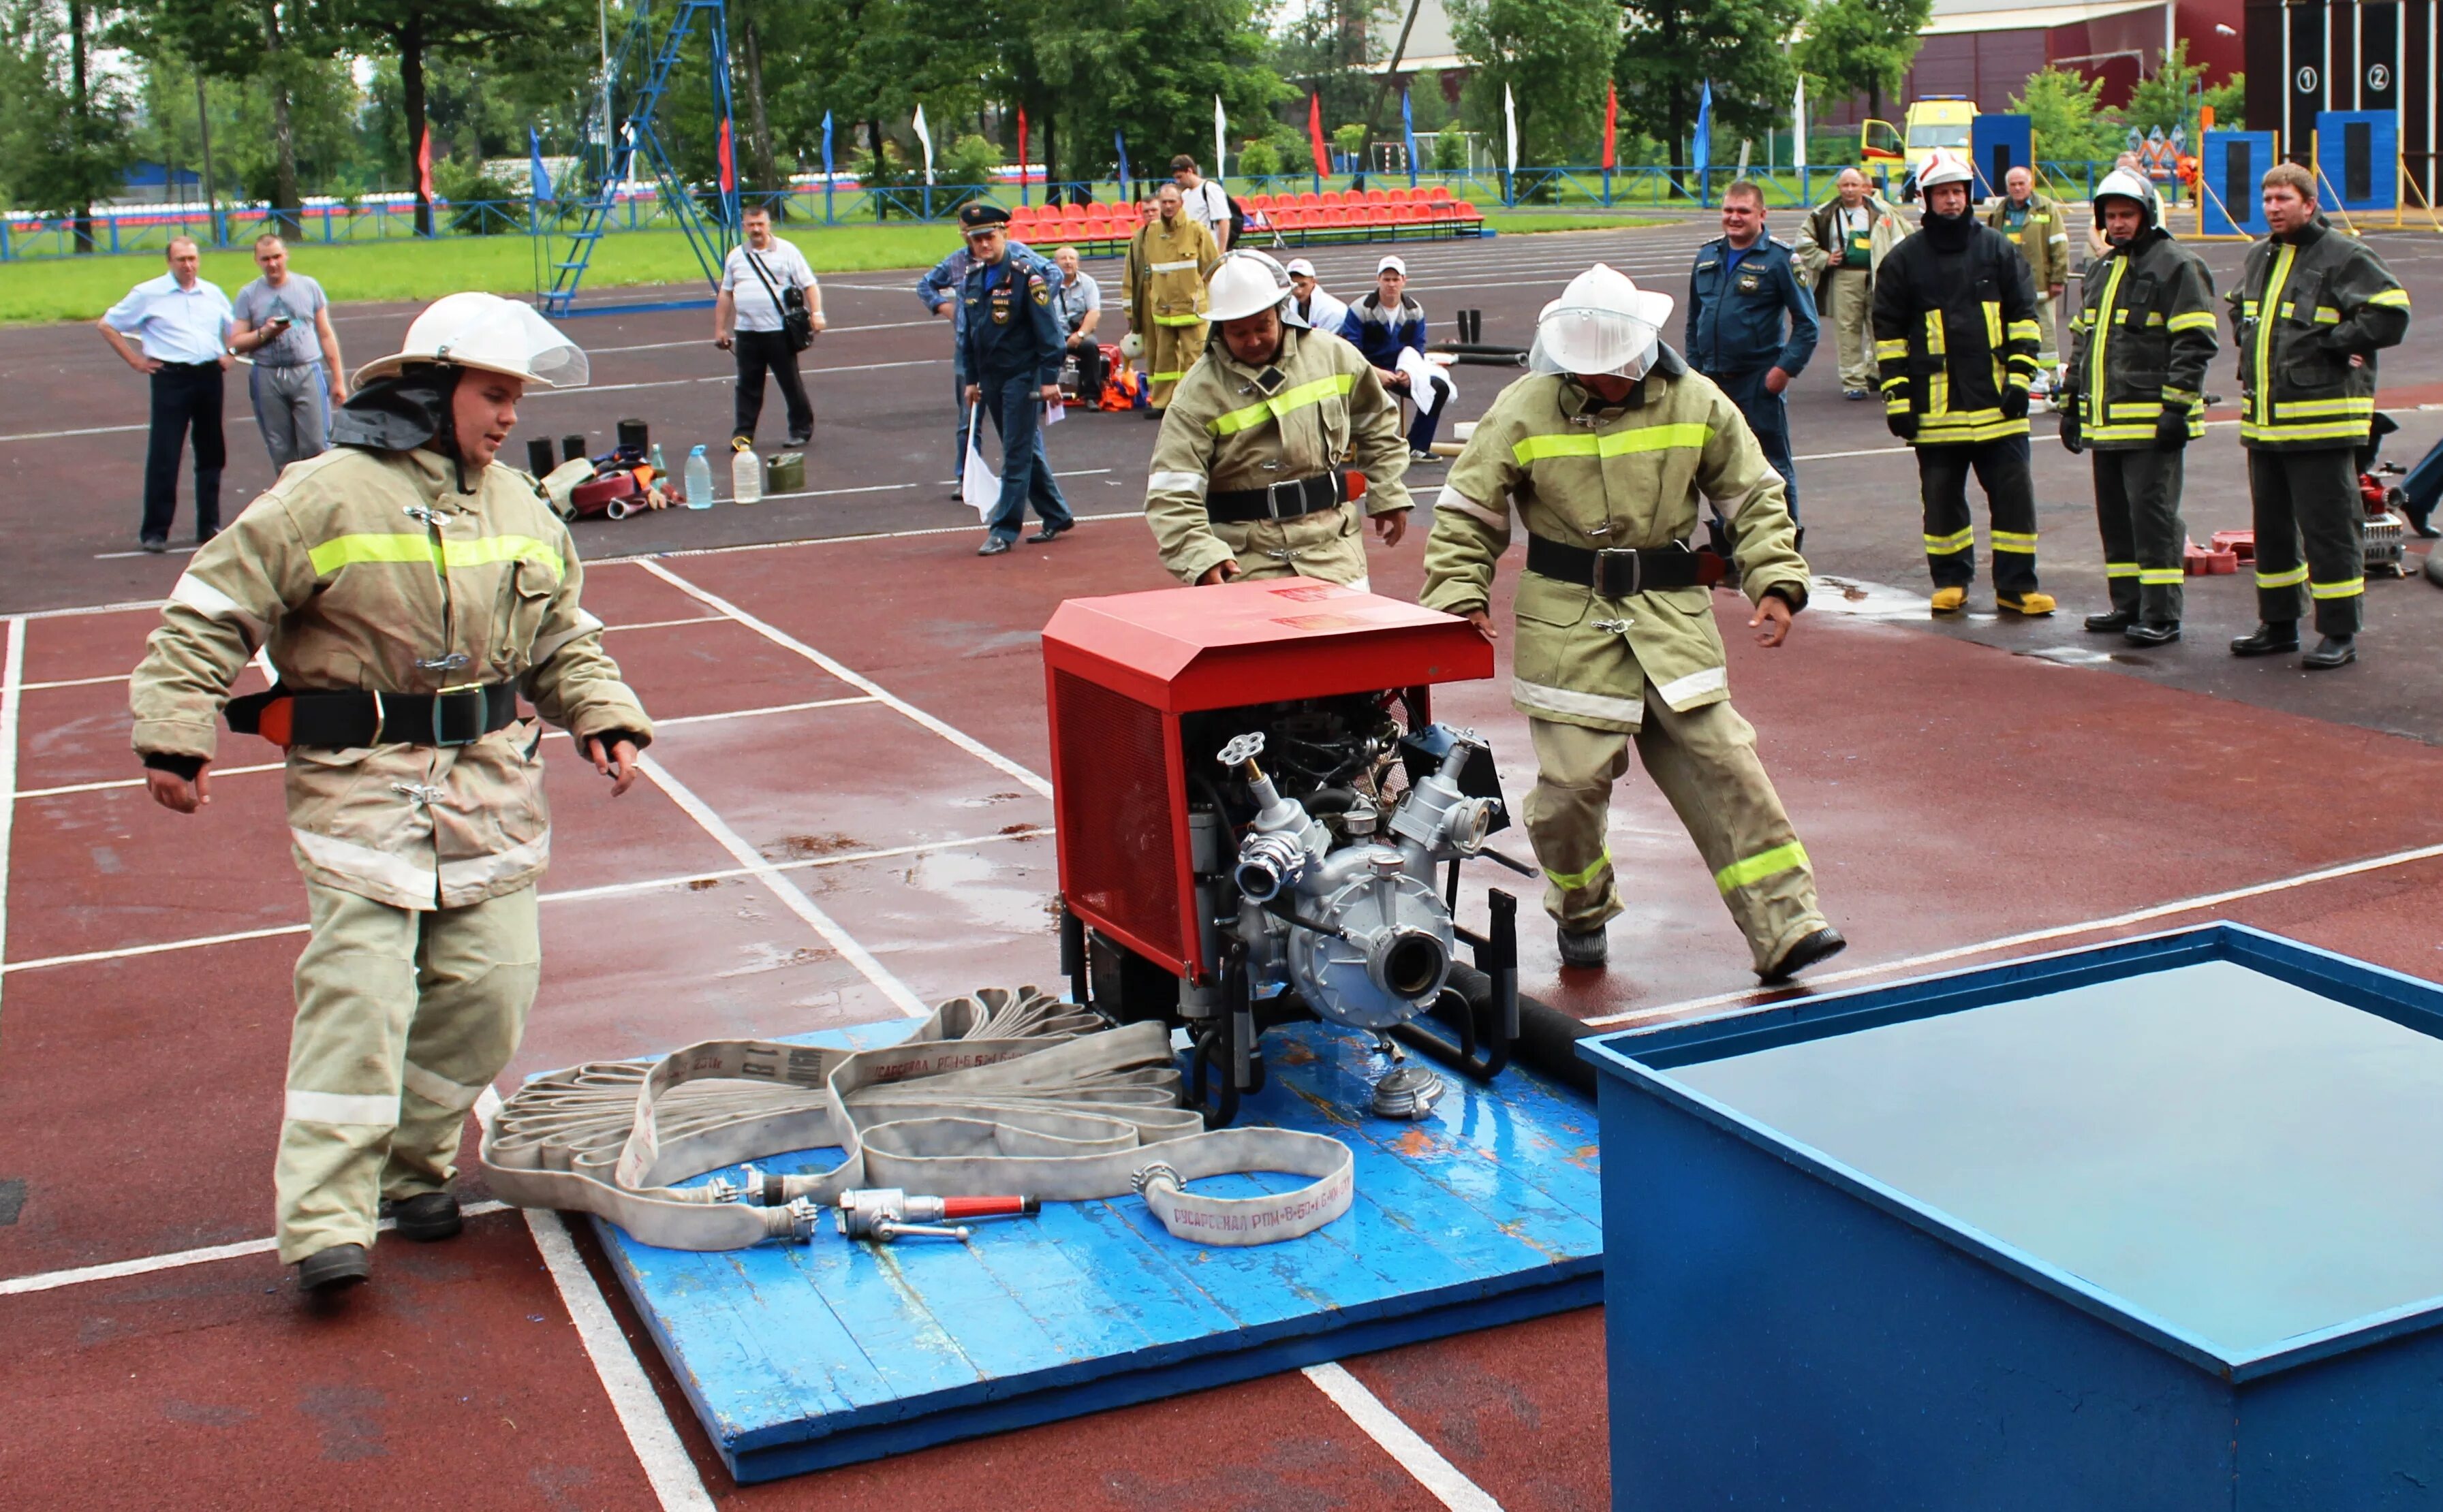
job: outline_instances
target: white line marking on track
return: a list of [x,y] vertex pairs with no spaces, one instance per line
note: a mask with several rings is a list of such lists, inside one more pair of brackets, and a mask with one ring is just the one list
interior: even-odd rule
[[775,643],[799,654],[837,678],[871,694],[898,712],[975,756],[999,769],[1048,798],[1052,792],[1050,781],[939,719],[899,698],[834,659],[726,600],[699,587],[651,558],[638,559],[637,565]]
[[723,622],[726,617],[718,614],[624,624],[605,625],[603,633],[621,631],[680,627]]
[[93,677],[26,683],[21,684],[20,691],[27,692],[127,682],[132,674],[107,674]]
[[1341,1365],[1335,1362],[1305,1367],[1302,1374],[1378,1446],[1452,1512],[1501,1512],[1498,1503],[1445,1458]]
[[[2122,928],[2305,886],[2443,857],[2443,845],[2434,845],[2382,855],[2264,883],[2163,903],[2091,920],[2007,936],[1888,962],[1866,965],[1807,979],[1803,986],[1819,988],[1970,956]],[[1590,1028],[1613,1028],[1706,1009],[1739,1005],[1743,1011],[1778,1007],[1793,1000],[1785,989],[1752,989],[1586,1020]],[[1773,1002],[1756,1001],[1770,993],[1776,994]]]
[[[274,1236],[151,1256],[0,1280],[0,1296],[25,1294],[275,1251],[278,1242]],[[507,1205],[495,1200],[465,1206],[461,1215],[470,1219],[507,1210]],[[386,1232],[395,1227],[393,1220],[381,1219],[377,1230]]]
[[[587,348],[589,358],[619,354],[712,346],[709,337],[695,338],[611,347]],[[827,326],[818,336],[836,337],[859,332],[893,330],[945,324],[940,317],[931,319],[851,326]]]
[[97,428],[67,429],[0,435],[0,444],[77,437],[147,430],[150,424],[139,424]]
[[0,650],[0,970],[6,965],[8,887],[13,824],[25,649],[28,632],[25,618],[17,616],[8,619],[6,647]]

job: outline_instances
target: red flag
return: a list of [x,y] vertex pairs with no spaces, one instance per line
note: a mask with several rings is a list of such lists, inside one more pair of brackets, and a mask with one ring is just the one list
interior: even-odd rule
[[1029,181],[1027,150],[1028,137],[1028,123],[1025,111],[1021,105],[1017,114],[1017,146],[1019,175],[1021,186]]
[[1616,83],[1607,86],[1607,98],[1606,113],[1602,167],[1607,171],[1614,169],[1616,164],[1616,136],[1618,106]]
[[1312,152],[1313,155],[1313,173],[1319,175],[1332,172],[1332,159],[1323,132],[1320,114],[1319,97],[1311,91],[1310,100],[1309,129]]
[[428,121],[419,139],[416,156],[419,197],[428,204],[435,198],[432,175],[432,158],[430,126]]
[[736,185],[731,126],[730,120],[726,117],[720,124],[717,145],[720,189],[726,194],[734,191]]

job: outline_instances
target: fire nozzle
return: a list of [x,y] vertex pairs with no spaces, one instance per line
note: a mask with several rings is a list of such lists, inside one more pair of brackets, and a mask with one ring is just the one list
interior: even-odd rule
[[954,1238],[965,1242],[971,1233],[965,1226],[931,1227],[954,1220],[1030,1215],[1039,1212],[1038,1199],[1020,1196],[953,1196],[911,1195],[900,1189],[860,1189],[840,1193],[836,1219],[837,1231],[849,1237],[888,1243],[904,1236]]

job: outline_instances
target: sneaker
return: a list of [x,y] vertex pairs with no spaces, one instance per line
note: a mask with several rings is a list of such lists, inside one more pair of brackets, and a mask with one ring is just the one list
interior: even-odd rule
[[1999,609],[2029,617],[2048,616],[2056,610],[2056,602],[2052,596],[2039,592],[2030,592],[2018,594],[1996,593],[1996,604]]
[[1411,449],[1410,460],[1413,464],[1430,464],[1443,460],[1430,451]]
[[1030,543],[1040,544],[1052,542],[1074,527],[1074,522],[1056,525],[1045,524],[1027,538]]
[[1851,401],[1862,401],[1869,398],[1869,391],[1864,389],[1853,388],[1844,390],[1844,399]]
[[149,554],[161,554],[167,551],[167,543],[165,538],[150,537],[139,537],[139,550]]
[[1936,590],[1930,599],[1930,608],[1934,613],[1958,612],[1964,609],[1967,595],[1966,589],[1957,587],[1943,587]]
[[811,431],[790,433],[786,441],[786,446],[790,447],[802,447],[808,446],[811,440]]

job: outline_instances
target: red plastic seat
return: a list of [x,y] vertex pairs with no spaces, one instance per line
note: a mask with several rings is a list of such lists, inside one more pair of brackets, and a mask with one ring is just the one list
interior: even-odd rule
[[1318,194],[1313,191],[1298,191],[1295,201],[1299,208],[1311,209],[1317,207],[1321,203]]
[[1365,197],[1368,204],[1385,204],[1389,202],[1390,196],[1389,192],[1384,189],[1374,188],[1367,191]]
[[1258,192],[1248,194],[1241,203],[1247,208],[1261,210],[1269,210],[1272,207],[1274,197],[1270,193]]
[[1428,197],[1430,202],[1440,204],[1453,203],[1454,195],[1447,185],[1435,185]]

